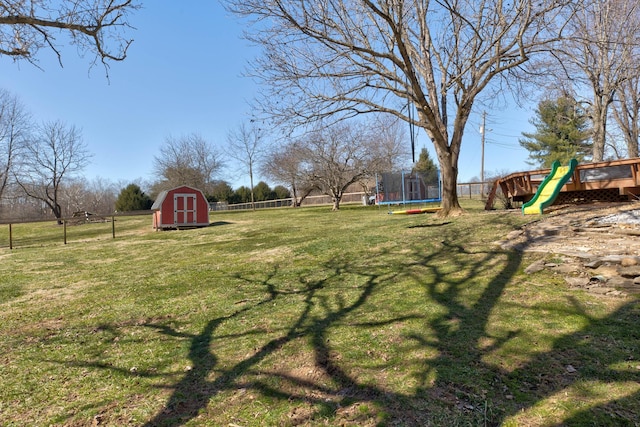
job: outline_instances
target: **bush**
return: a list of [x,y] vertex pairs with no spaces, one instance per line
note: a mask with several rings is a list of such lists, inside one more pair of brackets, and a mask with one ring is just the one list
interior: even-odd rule
[[115,206],[117,211],[127,211],[146,210],[150,209],[153,203],[150,197],[143,192],[137,184],[131,184],[120,191]]

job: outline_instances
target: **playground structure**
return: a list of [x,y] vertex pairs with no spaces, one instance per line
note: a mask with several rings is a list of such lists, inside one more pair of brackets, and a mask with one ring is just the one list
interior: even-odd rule
[[[576,165],[567,178],[561,185],[558,181],[554,187],[556,198],[542,208],[552,204],[584,204],[596,202],[620,202],[640,199],[640,158],[633,158],[613,161],[592,163],[584,163]],[[551,168],[511,174],[495,181],[488,195],[485,209],[492,209],[499,189],[510,203],[519,202],[528,202],[532,200],[547,176],[556,175]]]
[[553,162],[551,171],[540,185],[537,190],[533,198],[522,206],[522,210],[523,214],[542,214],[544,209],[553,203],[558,195],[564,184],[570,179],[577,164],[577,159],[572,159],[567,166],[561,166],[558,160]]
[[[401,171],[385,173],[376,176],[376,204],[380,206],[385,205],[399,205],[418,204],[439,203],[441,200],[441,188],[439,176],[439,171],[435,171],[427,176],[420,173]],[[417,211],[432,211],[434,208],[425,208],[423,209],[410,209],[406,211],[395,211],[392,213],[401,213],[405,214],[422,213]]]

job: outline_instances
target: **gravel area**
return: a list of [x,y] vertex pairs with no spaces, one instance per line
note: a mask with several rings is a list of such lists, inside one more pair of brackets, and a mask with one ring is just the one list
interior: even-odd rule
[[608,215],[604,217],[595,219],[595,222],[602,224],[629,224],[640,225],[640,209],[636,209],[628,211]]

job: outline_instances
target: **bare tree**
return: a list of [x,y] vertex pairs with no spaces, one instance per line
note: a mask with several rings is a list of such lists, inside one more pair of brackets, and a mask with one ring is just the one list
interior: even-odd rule
[[118,194],[118,190],[115,184],[103,178],[98,177],[91,180],[88,180],[83,177],[68,180],[61,190],[61,203],[65,208],[66,212],[86,211],[96,214],[106,214],[114,212],[116,199]]
[[616,92],[621,90],[627,80],[638,75],[637,62],[639,58],[636,40],[640,37],[640,5],[637,1],[621,0],[612,0],[606,1],[590,0],[583,3],[583,7],[577,10],[567,26],[567,36],[553,51],[566,75],[576,87],[578,94],[585,90],[591,91],[591,95],[585,99],[592,122],[592,158],[594,162],[602,161],[604,157],[608,117]]
[[84,203],[85,208],[92,212],[100,214],[114,212],[116,199],[118,194],[118,187],[113,182],[101,177],[97,177],[87,182],[85,180],[85,190],[86,188]]
[[36,55],[42,49],[49,49],[56,54],[61,64],[61,53],[57,38],[60,34],[70,39],[70,44],[75,45],[81,54],[88,52],[95,55],[95,60],[99,60],[106,65],[106,61],[111,60],[119,61],[125,59],[129,47],[132,42],[124,33],[131,28],[127,20],[129,14],[140,7],[131,0],[1,0],[0,5],[0,55],[8,56],[17,60],[23,59],[33,63],[37,62]]
[[226,152],[228,156],[238,161],[246,167],[250,180],[250,191],[252,208],[255,209],[254,183],[254,171],[257,165],[264,156],[264,148],[265,131],[254,125],[248,126],[243,123],[235,129],[228,132],[227,139],[227,145]]
[[350,186],[371,175],[380,168],[379,162],[380,158],[375,155],[371,147],[377,146],[376,141],[362,123],[357,123],[344,121],[325,128],[319,128],[307,135],[305,145],[301,148],[305,160],[306,174],[311,180],[322,192],[331,196],[333,203],[332,211],[339,210],[341,200],[345,192]]
[[362,0],[358,1],[282,0],[225,0],[228,10],[256,21],[255,31],[247,34],[247,38],[263,47],[265,54],[253,64],[254,76],[265,81],[267,90],[259,106],[266,115],[298,124],[305,124],[331,116],[337,120],[368,112],[386,112],[423,129],[434,145],[442,173],[443,186],[442,215],[461,212],[457,194],[458,162],[464,131],[476,99],[494,81],[526,63],[529,59],[559,37],[563,11],[577,2],[566,0],[521,0],[513,2],[465,0]]
[[40,201],[26,195],[24,191],[20,187],[15,180],[13,179],[6,189],[3,204],[5,205],[4,218],[19,219],[27,219],[32,220],[38,219],[43,220],[50,217],[50,209]]
[[[408,128],[405,122],[403,122],[396,117],[388,114],[375,114],[372,120],[366,122],[365,126],[367,129],[366,133],[372,139],[370,147],[372,158],[376,159],[375,164],[379,170],[369,171],[373,173],[394,171],[406,167],[410,168],[411,144],[409,136],[407,133]],[[413,128],[408,130],[413,133]]]
[[69,126],[60,121],[44,123],[37,132],[33,139],[23,146],[21,156],[20,166],[16,173],[16,181],[26,195],[47,205],[61,224],[63,212],[60,200],[61,191],[66,180],[71,179],[87,165],[91,156],[82,138],[81,133],[75,126]]
[[613,112],[614,117],[623,136],[626,144],[627,157],[634,158],[639,156],[639,152],[638,148],[640,136],[640,75],[629,78],[622,83],[616,93],[616,97],[617,101],[614,105]]
[[316,187],[311,175],[305,167],[305,152],[303,149],[303,139],[299,140],[292,140],[287,143],[273,148],[271,152],[267,154],[261,169],[262,174],[290,188],[293,201],[292,207],[299,207],[306,197],[310,195]]
[[193,133],[176,139],[170,136],[166,138],[159,151],[159,155],[154,157],[154,171],[160,180],[153,186],[153,192],[157,194],[161,191],[170,189],[182,185],[186,185],[200,189],[208,195],[212,194],[215,178],[223,166],[221,158],[212,144],[197,133]]
[[2,214],[2,201],[5,190],[8,185],[20,147],[24,144],[30,130],[29,116],[25,109],[16,96],[3,89],[0,89],[0,214]]

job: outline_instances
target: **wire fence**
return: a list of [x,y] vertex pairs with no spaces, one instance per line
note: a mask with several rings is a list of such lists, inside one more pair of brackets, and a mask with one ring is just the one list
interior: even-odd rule
[[[210,203],[210,211],[216,211],[243,210],[249,210],[253,209],[255,204],[255,209],[266,209],[288,207],[293,207],[293,198],[282,199],[262,201],[258,201],[253,204],[249,203],[228,204],[225,202],[216,202]],[[486,199],[487,194],[490,190],[493,182],[474,182],[472,183],[459,183],[457,186],[458,198],[464,198],[482,200]],[[375,195],[362,192],[354,192],[344,194],[340,204],[371,204],[371,197]],[[315,195],[306,197],[303,201],[300,207],[311,206],[329,205],[333,203],[331,196],[325,195]]]
[[[126,212],[102,215],[96,215],[88,214],[64,218],[60,220],[46,220],[10,219],[0,220],[0,250],[5,248],[12,249],[22,247],[34,247],[85,241],[114,239],[125,236],[130,233],[135,234],[146,221],[152,230],[151,216],[153,211],[147,211]],[[458,197],[463,198],[483,200],[493,183],[458,183]],[[363,192],[344,193],[341,204],[358,204],[369,205],[372,195]],[[293,203],[292,198],[255,202],[255,209],[267,209],[291,207]],[[302,203],[302,207],[329,205],[333,204],[331,196],[326,195],[307,196]],[[254,208],[251,203],[245,203],[229,205],[225,203],[211,203],[211,211],[250,210]]]
[[457,189],[458,197],[461,198],[485,200],[489,191],[490,191],[493,184],[493,182],[474,182],[470,183],[457,183]]
[[150,230],[152,223],[150,217],[153,212],[149,210],[105,215],[87,215],[69,217],[58,220],[40,220],[8,219],[0,222],[0,248],[12,249],[17,248],[45,246],[74,242],[113,239],[132,233],[139,229],[143,222],[148,222]]
[[[293,198],[262,201],[258,201],[254,203],[256,209],[263,209],[289,207],[293,206]],[[210,210],[215,211],[240,210],[249,210],[253,209],[252,203],[229,204],[222,202],[210,203]],[[329,205],[333,203],[331,196],[325,195],[315,195],[313,196],[307,196],[302,202],[301,207],[310,206]],[[341,204],[348,204],[359,203],[367,204],[369,197],[366,192],[353,192],[344,194],[341,200]]]

